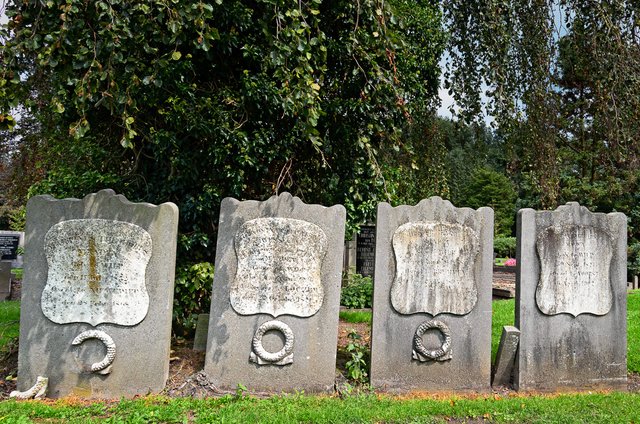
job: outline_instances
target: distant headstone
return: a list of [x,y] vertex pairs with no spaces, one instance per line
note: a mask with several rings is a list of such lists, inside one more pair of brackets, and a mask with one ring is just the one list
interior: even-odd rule
[[364,276],[373,277],[374,273],[375,259],[375,248],[376,244],[375,239],[375,233],[376,231],[375,226],[361,226],[360,231],[357,235],[356,260],[356,272]]
[[9,260],[13,260],[17,259],[18,254],[17,254],[20,243],[21,238],[20,233],[8,233],[0,233],[0,253],[1,257],[0,260],[4,261]]
[[209,326],[205,370],[212,382],[219,388],[234,389],[241,383],[253,391],[286,391],[303,390],[312,392],[333,390],[335,370],[340,290],[344,240],[345,209],[341,206],[326,207],[305,204],[298,198],[284,192],[263,202],[224,199],[221,206],[214,281]]
[[626,216],[621,213],[593,213],[573,201],[552,211],[521,210],[518,215],[518,257],[516,326],[521,332],[516,368],[515,386],[520,390],[548,390],[605,388],[626,389],[627,368],[626,360]]
[[374,387],[393,391],[414,390],[489,390],[491,374],[491,288],[493,225],[493,211],[489,208],[472,209],[455,207],[449,202],[436,196],[422,201],[418,205],[393,207],[386,203],[379,204],[377,213],[376,258],[375,265],[371,365],[371,382]]
[[39,376],[48,378],[48,397],[71,395],[94,398],[114,398],[162,391],[168,375],[178,211],[174,204],[167,203],[157,206],[146,203],[134,203],[108,189],[81,199],[57,200],[49,196],[34,196],[27,205],[26,257],[22,292],[18,384],[20,391],[30,388]]

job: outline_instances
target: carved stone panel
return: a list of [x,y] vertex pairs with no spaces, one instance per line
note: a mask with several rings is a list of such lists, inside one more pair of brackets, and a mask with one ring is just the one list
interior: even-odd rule
[[266,313],[275,317],[286,314],[302,317],[308,317],[314,315],[322,305],[324,294],[321,276],[322,261],[327,251],[327,238],[321,228],[314,224],[297,219],[285,218],[257,218],[244,223],[236,234],[234,242],[238,263],[237,272],[230,290],[231,305],[236,312],[242,315]]
[[100,219],[76,219],[61,222],[53,226],[46,234],[44,248],[49,270],[46,285],[42,294],[41,305],[44,315],[55,323],[61,324],[85,322],[95,326],[102,323],[111,323],[126,326],[132,326],[143,320],[149,308],[149,298],[145,285],[145,271],[152,252],[151,236],[143,229],[131,223]]
[[412,222],[399,226],[394,234],[392,243],[396,261],[396,274],[391,289],[391,301],[394,308],[400,314],[428,313],[432,315],[447,313],[458,315],[465,315],[473,309],[477,301],[477,287],[474,274],[475,261],[479,251],[478,237],[473,230],[462,225],[438,222]]
[[613,244],[611,235],[602,228],[578,225],[550,226],[538,235],[536,245],[541,267],[540,276],[536,292],[536,303],[543,313],[549,315],[568,313],[574,316],[585,313],[604,315],[608,313],[613,301],[613,294],[609,275],[611,262],[613,255]]

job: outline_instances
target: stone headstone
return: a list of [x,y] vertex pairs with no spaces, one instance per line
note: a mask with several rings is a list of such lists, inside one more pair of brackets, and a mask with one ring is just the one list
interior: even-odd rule
[[455,390],[489,390],[491,374],[491,288],[493,225],[493,211],[489,208],[472,209],[455,207],[449,202],[436,196],[422,201],[418,205],[393,207],[386,203],[379,203],[377,217],[376,252],[372,333],[371,382],[374,387],[393,391],[414,390],[442,391]]
[[10,297],[11,293],[11,282],[12,278],[11,269],[12,269],[10,261],[0,261],[0,301],[5,301]]
[[521,210],[518,215],[518,254],[516,326],[521,332],[516,368],[515,386],[520,390],[548,390],[606,388],[625,389],[627,375],[626,352],[626,216],[621,213],[593,213],[573,201],[552,211]]
[[356,260],[356,272],[364,276],[373,277],[375,262],[375,233],[376,231],[375,226],[361,226],[360,231],[357,235]]
[[341,206],[326,207],[305,204],[298,198],[284,192],[263,202],[224,199],[221,206],[215,270],[205,365],[205,371],[215,386],[224,389],[235,389],[239,383],[254,391],[287,391],[302,390],[313,392],[333,390],[335,374],[339,305],[344,239],[345,209]]
[[134,203],[108,189],[82,198],[57,200],[49,196],[35,196],[27,204],[27,219],[24,276],[22,290],[18,382],[20,391],[31,387],[39,376],[49,378],[47,396],[52,397],[71,395],[94,398],[114,398],[162,391],[168,375],[178,212],[175,204],[167,203],[157,206],[146,203]]

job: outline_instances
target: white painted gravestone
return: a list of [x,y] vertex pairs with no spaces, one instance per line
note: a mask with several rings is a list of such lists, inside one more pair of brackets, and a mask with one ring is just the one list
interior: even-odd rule
[[573,201],[552,211],[521,210],[518,215],[518,256],[516,326],[520,331],[520,344],[516,362],[515,385],[520,390],[548,390],[605,388],[626,389],[627,368],[626,362],[626,216],[621,213],[593,213]]
[[345,209],[338,205],[329,208],[317,205],[306,205],[298,198],[284,192],[263,202],[224,199],[221,206],[216,262],[205,365],[205,371],[217,388],[235,389],[241,383],[251,390],[290,391],[296,390],[315,391],[331,391],[334,385],[342,257],[344,241]]
[[436,196],[422,201],[418,205],[393,207],[386,203],[379,204],[377,218],[371,365],[371,381],[375,388],[393,390],[488,390],[490,386],[491,304],[491,288],[493,225],[493,211],[489,208],[472,209],[455,207],[449,202]]
[[57,200],[49,196],[35,196],[27,204],[27,225],[25,251],[25,267],[22,293],[18,385],[19,390],[25,391],[36,382],[37,377],[48,378],[47,396],[52,397],[71,395],[96,398],[112,398],[162,391],[168,375],[178,210],[174,204],[167,203],[157,206],[145,203],[132,203],[110,190],[103,190],[82,199]]

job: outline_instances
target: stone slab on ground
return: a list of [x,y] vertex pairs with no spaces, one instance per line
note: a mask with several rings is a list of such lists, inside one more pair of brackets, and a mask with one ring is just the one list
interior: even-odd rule
[[197,319],[196,328],[193,344],[193,350],[198,351],[206,351],[207,340],[209,321],[209,314],[199,314]]
[[12,265],[11,261],[0,261],[0,301],[8,300],[10,298],[11,294],[12,275],[11,273]]
[[[35,196],[28,202],[25,249],[25,267],[22,288],[18,385],[19,390],[25,390],[32,386],[39,375],[50,378],[47,396],[55,398],[70,395],[92,398],[114,398],[162,391],[168,375],[178,214],[178,208],[170,202],[157,206],[146,203],[134,203],[108,189],[82,198],[57,200],[49,196]],[[92,364],[105,365],[112,359],[111,367],[91,370]]]
[[251,391],[289,391],[304,390],[308,392],[332,391],[334,385],[341,277],[346,212],[343,206],[326,207],[305,204],[298,198],[284,193],[264,201],[240,201],[229,198],[224,199],[221,206],[205,368],[206,373],[214,385],[223,390],[233,390],[241,383]]
[[516,327],[521,330],[520,342],[516,364],[515,385],[518,390],[554,391],[561,390],[626,389],[627,370],[626,315],[626,216],[621,213],[593,213],[573,201],[552,211],[519,210],[517,224],[517,278]]
[[[436,197],[421,201],[418,205],[393,207],[386,203],[378,205],[377,221],[375,279],[372,332],[371,383],[377,389],[393,391],[425,390],[430,391],[490,391],[491,365],[491,277],[493,262],[493,211],[489,208],[472,209],[455,207],[449,202]],[[446,353],[447,333],[450,337],[450,350]],[[417,338],[422,346],[415,347]]]
[[519,341],[520,332],[515,326],[504,326],[499,344],[492,376],[492,385],[495,386],[499,385],[506,386],[510,386],[511,385]]

